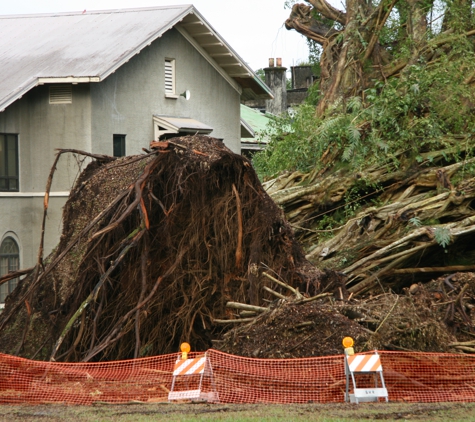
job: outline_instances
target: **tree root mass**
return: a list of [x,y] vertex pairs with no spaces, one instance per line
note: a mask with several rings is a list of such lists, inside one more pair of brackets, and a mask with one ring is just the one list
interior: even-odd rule
[[[0,351],[31,358],[70,361],[113,360],[176,352],[181,341],[189,341],[195,350],[207,349],[226,327],[214,323],[215,319],[228,319],[232,313],[225,305],[231,300],[259,306],[274,297],[261,288],[271,282],[261,275],[264,268],[269,268],[287,283],[311,295],[318,293],[323,273],[308,263],[281,211],[264,191],[248,160],[229,151],[221,141],[209,137],[189,136],[152,145],[154,153],[115,160],[96,158],[80,176],[64,209],[63,234],[56,250],[35,268],[8,299],[0,320]],[[285,289],[278,286],[273,289],[284,294]]]

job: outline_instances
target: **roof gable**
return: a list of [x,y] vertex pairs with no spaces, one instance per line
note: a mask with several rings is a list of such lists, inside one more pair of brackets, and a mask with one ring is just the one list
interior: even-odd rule
[[[104,79],[171,28],[175,27],[206,57],[225,76],[233,79],[237,85],[242,86],[237,77],[244,76],[251,87],[243,90],[243,97],[256,96],[271,97],[269,89],[257,80],[256,76],[243,61],[211,27],[192,5],[161,7],[69,13],[28,15],[0,16],[0,112],[38,84],[52,82],[98,82]],[[213,52],[205,42],[209,37],[194,37],[192,28],[195,24],[205,27],[216,43],[220,43],[233,59],[236,65],[228,69],[227,63],[214,59],[207,51]],[[238,76],[228,70],[237,67],[246,69]]]

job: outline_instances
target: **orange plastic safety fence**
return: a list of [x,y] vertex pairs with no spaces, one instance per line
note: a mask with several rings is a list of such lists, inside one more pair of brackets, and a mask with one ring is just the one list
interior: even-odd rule
[[[91,404],[95,402],[122,403],[131,401],[152,402],[167,401],[173,378],[172,374],[178,354],[174,354],[126,361],[91,363],[63,363],[35,361],[0,354],[0,403],[50,403]],[[210,349],[206,354],[212,369],[212,378],[207,373],[202,383],[202,389],[214,389],[221,403],[274,403],[343,402],[346,383],[343,355],[300,359],[254,359],[230,355]],[[460,401],[475,401],[475,357],[464,355],[427,353],[379,352],[390,401],[429,402]],[[191,378],[175,379],[175,388],[197,388],[191,384]],[[190,353],[189,358],[199,357],[203,353]]]

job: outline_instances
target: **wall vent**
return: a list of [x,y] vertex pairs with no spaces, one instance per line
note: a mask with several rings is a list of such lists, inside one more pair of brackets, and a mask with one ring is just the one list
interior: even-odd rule
[[173,59],[165,59],[165,95],[175,95],[175,60]]
[[68,84],[63,84],[61,85],[51,85],[49,88],[49,104],[72,104],[72,85]]

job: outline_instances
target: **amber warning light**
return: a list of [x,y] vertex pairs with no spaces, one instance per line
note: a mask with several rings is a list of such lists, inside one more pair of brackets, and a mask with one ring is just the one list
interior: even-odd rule
[[353,350],[354,340],[350,337],[347,337],[343,338],[342,342],[344,349],[345,354],[349,356],[355,355],[354,354],[354,348]]
[[191,347],[189,343],[185,342],[181,344],[180,349],[182,353],[182,359],[185,360],[187,359],[187,356],[191,349]]

